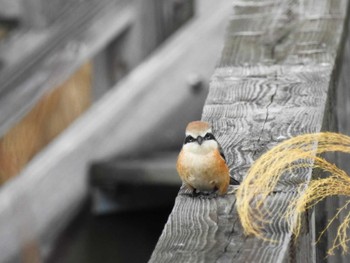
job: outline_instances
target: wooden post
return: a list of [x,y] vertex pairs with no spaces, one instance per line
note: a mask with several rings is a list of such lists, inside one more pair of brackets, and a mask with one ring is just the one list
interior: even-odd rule
[[[341,55],[345,21],[347,16],[347,1],[318,0],[292,1],[268,1],[234,0],[233,4],[234,8],[228,28],[220,62],[212,78],[208,97],[203,110],[202,119],[212,123],[214,131],[226,154],[231,171],[231,175],[237,179],[242,180],[253,161],[266,151],[278,143],[290,137],[305,133],[319,132],[324,127],[329,126],[329,105],[328,95],[337,77],[335,73],[337,57]],[[309,182],[312,173],[312,169],[304,169],[297,175],[290,175],[280,182],[274,194],[268,197],[267,204],[276,214],[272,215],[269,226],[264,229],[267,237],[279,241],[274,243],[243,235],[235,207],[235,195],[229,195],[212,199],[193,198],[186,195],[184,188],[180,191],[171,214],[149,262],[274,262],[316,262],[316,256],[313,242],[315,237],[313,215],[305,216],[301,238],[295,243],[285,220],[279,216],[296,192],[298,186]]]

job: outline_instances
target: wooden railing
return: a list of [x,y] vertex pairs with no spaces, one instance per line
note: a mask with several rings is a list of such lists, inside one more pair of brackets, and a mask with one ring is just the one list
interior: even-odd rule
[[[322,130],[335,130],[338,125],[336,121],[337,116],[345,122],[346,103],[349,99],[342,96],[349,93],[346,88],[349,84],[345,71],[349,69],[349,56],[343,52],[344,43],[349,51],[347,29],[348,5],[347,1],[317,0],[293,1],[267,0],[260,1],[242,0],[234,0],[220,61],[212,78],[207,99],[203,111],[202,119],[212,123],[214,132],[224,149],[232,176],[239,180],[243,180],[251,164],[263,153],[283,140],[300,134],[318,132]],[[284,218],[280,216],[293,196],[297,195],[297,188],[302,184],[307,185],[312,175],[312,169],[301,169],[299,173],[286,175],[277,188],[267,199],[267,204],[274,213],[264,230],[265,236],[278,242],[270,242],[244,235],[236,211],[234,193],[212,199],[194,198],[186,194],[186,189],[181,189],[178,195],[172,212],[149,262],[252,262],[256,263],[297,262],[321,262],[325,260],[339,263],[332,257],[325,259],[326,245],[317,250],[314,243],[319,225],[315,224],[315,217],[311,210],[305,215],[303,229],[300,237],[296,241]],[[326,221],[328,207],[317,208],[317,222]],[[349,132],[347,123],[340,126],[342,132]],[[341,102],[336,110],[335,94]]]

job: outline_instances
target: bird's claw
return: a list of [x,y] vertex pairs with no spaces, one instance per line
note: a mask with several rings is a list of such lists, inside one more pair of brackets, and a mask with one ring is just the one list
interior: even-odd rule
[[198,190],[194,189],[193,190],[191,194],[192,197],[194,198],[199,196],[200,194],[201,193],[196,191]]

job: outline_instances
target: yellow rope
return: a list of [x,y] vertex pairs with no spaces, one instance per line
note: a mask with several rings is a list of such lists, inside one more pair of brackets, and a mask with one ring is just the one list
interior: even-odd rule
[[[237,194],[237,209],[245,234],[252,234],[258,237],[269,240],[264,234],[264,226],[269,223],[269,218],[273,212],[268,209],[265,201],[274,190],[282,176],[286,182],[286,176],[293,176],[294,180],[301,176],[300,169],[311,168],[317,168],[327,172],[331,176],[324,178],[314,179],[308,184],[300,179],[299,194],[295,195],[295,199],[290,202],[285,213],[278,216],[286,220],[296,236],[300,235],[302,214],[308,209],[329,196],[339,195],[350,196],[350,177],[342,170],[318,156],[326,152],[339,152],[350,153],[350,137],[345,135],[327,132],[323,133],[307,134],[294,137],[281,143],[264,154],[257,160],[254,163],[248,172],[247,176],[238,189]],[[327,253],[332,254],[336,248],[341,247],[345,253],[348,252],[347,243],[349,239],[346,232],[350,222],[350,212],[338,228],[337,235],[334,241],[333,246]],[[349,200],[343,207],[339,208],[338,212],[329,223],[321,234],[321,236],[333,222],[340,212],[347,208]]]

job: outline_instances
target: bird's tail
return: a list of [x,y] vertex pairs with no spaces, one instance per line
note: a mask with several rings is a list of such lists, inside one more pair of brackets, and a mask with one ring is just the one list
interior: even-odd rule
[[234,178],[230,176],[230,185],[240,185],[240,182],[235,179]]

